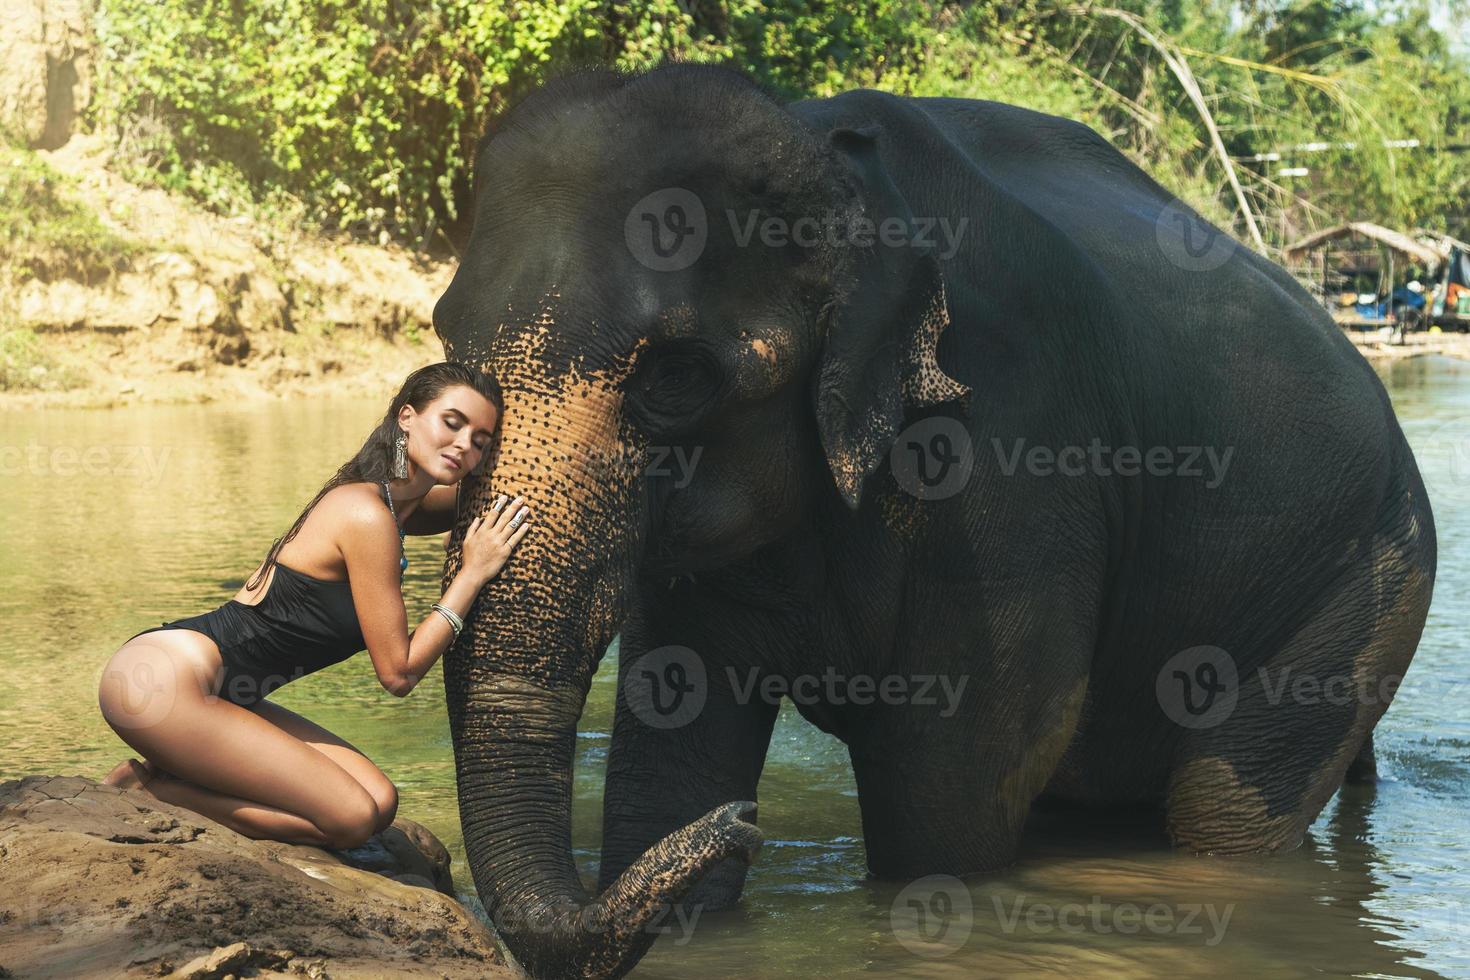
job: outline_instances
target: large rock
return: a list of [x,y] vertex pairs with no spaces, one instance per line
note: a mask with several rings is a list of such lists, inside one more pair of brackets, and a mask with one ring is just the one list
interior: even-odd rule
[[0,784],[0,977],[279,977],[510,977],[490,932],[458,902],[435,888],[452,893],[447,852],[422,826],[403,819],[363,847],[345,852],[249,839],[192,812],[160,802],[139,791],[121,791],[81,777],[33,776]]
[[12,130],[31,145],[51,150],[66,143],[91,97],[94,43],[90,30],[90,4],[81,0],[0,0],[0,125]]

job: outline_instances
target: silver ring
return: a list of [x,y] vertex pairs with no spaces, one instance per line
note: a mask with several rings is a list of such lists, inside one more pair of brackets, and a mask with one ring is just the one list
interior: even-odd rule
[[521,515],[517,515],[508,523],[508,529],[515,530],[520,526],[523,521],[523,517]]

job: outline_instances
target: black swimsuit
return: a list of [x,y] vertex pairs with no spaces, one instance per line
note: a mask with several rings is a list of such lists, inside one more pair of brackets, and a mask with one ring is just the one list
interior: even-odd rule
[[170,622],[143,631],[137,635],[165,629],[190,629],[210,637],[218,646],[223,663],[223,677],[218,696],[247,708],[286,683],[346,659],[365,648],[348,581],[322,580],[276,562],[275,574],[263,600],[251,606],[233,599],[211,612]]
[[[217,644],[223,662],[222,679],[217,696],[247,708],[284,684],[345,660],[365,648],[348,580],[321,580],[275,561],[276,571],[264,597],[254,606],[232,599],[213,611],[143,630],[134,637],[165,629],[189,629],[207,635]],[[399,567],[406,568],[406,557]]]

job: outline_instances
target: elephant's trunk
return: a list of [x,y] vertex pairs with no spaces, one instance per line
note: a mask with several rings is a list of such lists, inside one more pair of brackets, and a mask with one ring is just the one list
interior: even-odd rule
[[[511,953],[534,978],[620,977],[633,967],[654,940],[661,917],[710,869],[729,856],[752,859],[762,840],[754,825],[743,820],[754,804],[727,804],[658,843],[597,898],[590,898],[578,877],[571,851],[572,764],[578,722],[598,660],[622,619],[637,537],[641,469],[627,433],[618,431],[617,391],[597,381],[561,386],[555,398],[533,382],[508,383],[503,377],[507,405],[499,445],[467,511],[477,514],[495,493],[524,494],[533,510],[533,529],[471,611],[465,634],[444,661],[446,692],[456,758],[461,820],[467,856],[480,898]],[[450,573],[459,563],[457,548],[450,558]]]
[[[572,859],[570,832],[572,753],[584,692],[552,691],[510,675],[487,675],[473,683],[456,731],[462,825],[468,857],[479,894],[499,934],[522,967],[534,978],[621,977],[631,970],[654,940],[671,906],[720,861],[734,854],[752,861],[761,844],[760,834],[748,820],[754,805],[730,803],[660,842],[625,871],[602,895],[592,899],[583,888]],[[493,740],[462,737],[464,731],[494,732]]]

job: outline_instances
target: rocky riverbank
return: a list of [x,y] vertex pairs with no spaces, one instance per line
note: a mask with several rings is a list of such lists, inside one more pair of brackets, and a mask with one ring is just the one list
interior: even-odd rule
[[454,899],[447,851],[425,828],[402,818],[362,847],[343,852],[249,839],[195,813],[157,801],[144,793],[104,786],[84,777],[38,775],[0,784],[0,977],[55,978],[146,977],[203,980],[233,976],[340,978],[422,977],[427,978],[511,977],[489,929]]
[[36,405],[101,406],[142,402],[198,402],[330,392],[390,395],[409,370],[444,357],[432,327],[432,307],[452,277],[454,266],[398,247],[332,240],[265,222],[215,215],[163,190],[135,186],[113,172],[111,145],[99,135],[77,134],[55,151],[10,149],[0,173],[8,201],[23,201],[28,213],[9,216],[23,226],[29,213],[62,212],[48,227],[21,227],[0,266],[0,407]]

